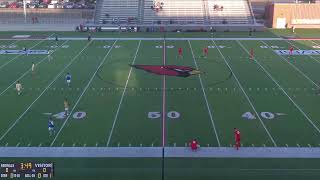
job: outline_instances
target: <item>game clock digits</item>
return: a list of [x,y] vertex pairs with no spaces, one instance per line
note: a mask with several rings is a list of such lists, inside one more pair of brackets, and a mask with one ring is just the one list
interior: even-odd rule
[[52,163],[37,163],[31,162],[11,163],[1,163],[0,161],[0,178],[53,178],[54,170],[54,164]]

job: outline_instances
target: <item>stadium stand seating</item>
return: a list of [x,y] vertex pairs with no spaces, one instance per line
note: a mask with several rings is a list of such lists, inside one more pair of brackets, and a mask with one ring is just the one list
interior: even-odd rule
[[[202,24],[206,25],[211,24],[220,24],[224,23],[231,24],[253,24],[254,22],[253,14],[248,0],[97,0],[97,8],[95,18],[95,22],[99,24],[140,24],[144,25],[159,24],[157,25],[166,24],[174,24],[188,25],[193,24],[198,25]],[[218,11],[214,9],[215,3],[223,7],[223,11]],[[127,20],[131,17],[131,21]]]
[[[204,24],[204,16],[203,1],[201,0],[145,0],[144,11],[144,24],[200,24]],[[163,4],[161,9],[157,10],[151,8],[155,4],[159,2]]]
[[[213,24],[221,24],[225,23],[230,24],[249,24],[253,23],[253,17],[247,0],[208,0],[209,12],[210,18],[210,22]],[[219,7],[223,6],[223,10],[215,10],[213,6],[218,5]]]
[[102,1],[97,1],[97,5],[96,18],[97,22],[101,24],[110,24],[137,23],[138,13],[138,8],[139,0],[100,0]]

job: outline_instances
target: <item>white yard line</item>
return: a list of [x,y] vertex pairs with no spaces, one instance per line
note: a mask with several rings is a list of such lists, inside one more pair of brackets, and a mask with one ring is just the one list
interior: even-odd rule
[[74,61],[91,43],[93,41],[90,41],[77,55],[72,58],[72,59],[62,70],[51,82],[42,92],[28,107],[14,122],[6,131],[0,138],[0,141],[4,140],[3,139],[11,130],[21,119],[30,109],[33,105],[33,104],[37,102],[38,100],[49,88],[61,75]]
[[[128,75],[124,89],[119,103],[118,106],[115,116],[111,130],[109,134],[108,140],[107,142],[107,146],[109,146],[113,132],[116,122],[118,118],[118,116],[121,106],[124,96],[126,92],[127,87],[131,74],[133,67],[131,67]],[[141,40],[140,40],[134,57],[132,63],[132,65],[134,65],[138,52],[140,48]]]
[[[220,142],[216,128],[213,118],[209,103],[208,102],[208,101],[205,89],[204,88],[202,80],[200,73],[198,76],[201,86],[203,94],[206,104],[208,112],[211,122],[212,126],[214,130],[214,133],[216,137],[219,148],[221,146]],[[199,69],[196,61],[195,58],[194,54],[193,49],[189,40],[188,41],[191,51],[193,58],[194,63],[197,69]]]
[[[259,66],[267,75],[280,89],[288,98],[294,105],[303,115],[308,121],[318,132],[319,134],[320,132],[320,130],[313,122],[309,117],[300,107],[287,93],[284,89],[272,76],[260,63],[255,57],[254,60]],[[242,45],[240,41],[237,41],[242,48],[246,51],[248,55],[250,54],[248,50]]]
[[[1,96],[12,86],[19,80],[21,79],[31,71],[31,68],[29,68],[26,72],[17,79],[11,83],[8,87],[1,92],[0,95]],[[48,56],[52,55],[52,54],[58,50],[58,48],[56,48],[52,53],[42,59],[42,60],[35,64],[35,66],[37,66],[42,63],[42,62],[48,58]],[[61,46],[68,42],[68,40],[66,41],[62,44],[61,45]]]
[[[4,64],[0,66],[0,70],[1,69],[16,59],[23,55],[24,54],[19,54],[21,55],[18,55],[13,58]],[[32,49],[41,43],[45,41],[45,39],[44,39],[40,41],[34,45],[30,48],[28,49]],[[55,34],[51,34],[50,36],[54,35]]]
[[64,122],[56,135],[50,145],[51,146],[52,146],[62,131],[66,124],[70,118],[72,116],[73,112],[77,106],[83,96],[89,87],[91,83],[96,75],[100,68],[105,62],[110,53],[117,41],[114,41],[114,42],[111,47],[108,51],[106,55],[105,55],[103,59],[100,63],[96,70],[93,74],[91,78],[87,84],[79,97],[71,110],[68,117],[64,120]]
[[[287,60],[287,59],[280,55],[276,53],[274,54],[276,54],[289,64],[291,66],[302,75],[314,85],[319,88],[320,88],[320,86],[316,83],[304,73],[298,68]],[[270,47],[268,44],[263,41],[261,41],[262,43],[269,47]]]
[[[215,48],[218,50],[224,61],[231,71],[234,76],[237,83],[243,93],[248,101],[250,105],[254,111],[261,124],[265,130],[270,139],[275,147],[277,146],[277,145],[274,139],[269,131],[266,127],[264,123],[260,117],[260,116],[252,102],[245,91],[238,79],[236,74],[233,71],[231,67],[226,59],[219,48]],[[214,42],[215,47],[218,47],[216,43],[212,40],[213,44]]]

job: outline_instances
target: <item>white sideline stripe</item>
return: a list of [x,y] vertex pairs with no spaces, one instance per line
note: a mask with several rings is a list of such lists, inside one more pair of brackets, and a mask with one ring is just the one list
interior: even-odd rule
[[[259,121],[265,130],[267,134],[271,140],[275,147],[277,147],[277,145],[275,141],[270,133],[266,127],[255,107],[248,96],[238,79],[236,75],[233,71],[231,67],[226,59],[222,53],[218,47],[217,49],[222,57],[224,61],[231,71],[233,75],[234,73],[235,80],[237,81],[238,85],[248,101],[250,105],[254,111],[256,115],[259,120]],[[216,47],[217,45],[212,39],[212,43],[213,42]]]
[[[209,103],[208,102],[206,92],[204,88],[203,83],[201,77],[201,76],[199,73],[198,76],[201,86],[204,97],[206,104],[208,112],[211,122],[212,126],[214,130],[214,133],[216,137],[219,148],[221,146],[220,142],[216,129],[215,124],[213,119],[212,114]],[[193,58],[194,63],[197,69],[199,69],[196,61],[195,58],[192,46],[189,40],[188,41],[191,51]]]
[[[4,64],[0,66],[0,70],[1,69],[16,59],[23,55],[24,54],[19,54],[21,55],[18,55],[13,58]],[[45,41],[45,39],[43,39],[37,43],[30,48],[28,49],[32,49],[41,43]],[[50,36],[54,35],[54,33],[50,35]]]
[[[101,157],[124,158],[124,157],[131,158],[149,157],[150,158],[162,158],[162,147],[0,147],[0,157],[61,157]],[[320,158],[320,148],[296,147],[242,147],[238,150],[232,147],[201,147],[197,152],[191,151],[189,147],[164,147],[164,157],[167,158]]]
[[116,43],[118,41],[114,41],[114,42],[111,48],[110,47],[107,53],[104,57],[102,61],[100,63],[96,70],[93,74],[91,78],[83,90],[81,94],[74,105],[70,112],[68,117],[64,120],[64,122],[58,132],[53,140],[50,145],[51,146],[53,145],[56,140],[66,124],[71,116],[72,116],[73,112],[77,106],[83,96],[89,87],[92,81],[102,65],[104,64],[109,54]]
[[[17,79],[10,84],[7,88],[0,93],[0,97],[1,96],[12,86],[19,80],[21,79],[31,71],[31,68],[27,68],[29,69],[22,75]],[[58,48],[56,49],[50,54],[42,59],[42,60],[35,64],[36,66],[40,64],[45,60],[47,59],[47,57],[51,55],[58,50]],[[67,41],[68,43],[68,40],[66,41],[62,44],[61,45],[61,46],[65,44]]]
[[[240,40],[257,41],[255,40],[273,41],[277,40],[286,41],[307,41],[320,40],[320,39],[315,38],[307,39],[299,38],[301,39],[286,39],[279,36],[277,37],[279,38],[235,38],[213,38],[213,40],[218,41],[223,40],[221,41],[230,40],[234,40],[235,41]],[[104,41],[106,40],[110,41],[119,40],[119,41],[124,40],[130,40],[134,41],[141,40],[151,40],[149,41],[160,40],[158,41],[165,39],[160,37],[158,38],[148,38],[138,37],[136,38],[92,38],[92,40]],[[186,41],[187,40],[212,40],[212,38],[167,38],[166,36],[166,40]],[[87,38],[85,37],[81,38],[71,37],[62,37],[58,39],[61,40],[87,40]],[[55,39],[53,38],[48,38],[44,39],[18,39],[21,41],[30,41],[45,40],[50,41]],[[0,40],[11,40],[13,39],[7,38],[0,38]]]
[[[155,41],[153,40],[163,41],[165,39],[163,38],[164,37],[156,38],[148,38],[139,37],[135,38],[92,38],[92,40],[103,40],[101,41],[108,40],[131,40],[135,41],[140,40],[146,40]],[[215,40],[274,40],[284,40],[284,39],[280,37],[281,38],[213,38]],[[212,40],[212,38],[166,38],[168,37],[164,38],[167,40],[185,41],[188,40]],[[87,40],[87,38],[77,38],[68,37],[64,38],[59,38],[59,40]],[[54,40],[54,38],[47,38],[47,40]],[[27,39],[25,40],[29,40],[31,39]]]
[[[127,87],[131,74],[133,67],[131,67],[129,72],[128,75],[124,89],[118,106],[115,116],[111,130],[109,134],[108,140],[107,142],[107,146],[109,146],[113,132],[118,116],[121,106],[123,100]],[[133,66],[136,60],[137,55],[140,48],[141,40],[140,40],[132,62],[132,64]]]
[[[307,79],[314,85],[319,88],[320,88],[320,86],[317,84],[304,73],[298,68],[287,60],[287,59],[280,55],[276,53],[274,54],[276,54],[280,57],[285,61],[297,71]],[[262,43],[269,47],[270,47],[268,44],[263,41],[261,41]]]
[[[320,130],[313,122],[308,116],[299,106],[287,93],[281,85],[280,87],[280,85],[272,76],[260,63],[255,57],[254,60],[268,76],[279,88],[289,99],[295,106],[303,115],[308,121],[318,132],[319,134],[320,132]],[[242,43],[238,41],[239,45],[249,54],[248,50],[241,44]]]
[[49,88],[60,76],[73,62],[91,43],[93,41],[90,41],[77,55],[72,58],[72,59],[63,69],[51,82],[42,92],[29,106],[15,121],[7,130],[1,137],[0,140],[1,142],[2,140],[11,130],[20,120],[29,110],[33,105]]

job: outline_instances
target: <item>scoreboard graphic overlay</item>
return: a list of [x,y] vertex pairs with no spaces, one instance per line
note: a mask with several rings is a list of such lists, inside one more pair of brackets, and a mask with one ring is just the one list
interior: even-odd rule
[[31,162],[11,163],[1,163],[0,161],[0,178],[53,178],[54,170],[54,164],[52,163],[37,163]]

